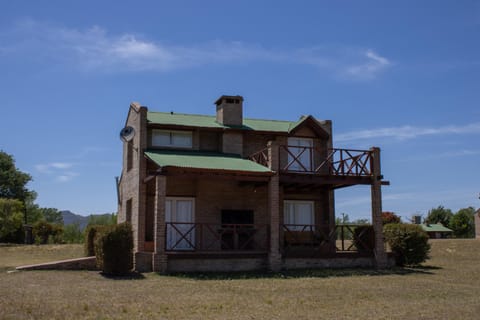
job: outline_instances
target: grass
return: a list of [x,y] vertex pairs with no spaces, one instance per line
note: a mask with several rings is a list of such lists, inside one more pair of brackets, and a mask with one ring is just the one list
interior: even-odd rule
[[[0,247],[0,315],[0,319],[211,319],[442,319],[477,319],[480,312],[479,296],[480,290],[480,240],[432,240],[432,259],[421,267],[380,271],[360,269],[346,270],[306,270],[281,273],[201,274],[161,276],[153,273],[133,278],[105,278],[97,272],[77,271],[38,271],[10,273],[4,272],[18,261],[29,263],[25,247]],[[67,247],[43,246],[32,248],[32,259],[40,259],[43,254],[54,256],[53,251],[63,258],[76,252],[81,253],[81,248]]]
[[83,245],[44,245],[40,246],[34,245],[10,245],[0,244],[0,272],[15,269],[16,266],[33,264],[66,259],[82,257],[83,255]]

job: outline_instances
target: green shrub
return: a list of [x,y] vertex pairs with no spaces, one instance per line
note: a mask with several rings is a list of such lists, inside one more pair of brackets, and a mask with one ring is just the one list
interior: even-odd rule
[[384,227],[385,239],[389,245],[394,254],[397,265],[401,266],[408,265],[417,265],[425,261],[429,258],[430,245],[428,242],[428,235],[419,225],[411,224],[389,224]]
[[375,235],[374,231],[373,226],[369,225],[365,225],[363,226],[357,226],[354,230],[353,238],[354,244],[357,249],[359,253],[371,253],[375,247]]
[[36,222],[33,226],[33,235],[35,239],[35,243],[39,244],[56,243],[62,243],[63,241],[62,237],[63,231],[63,227],[60,225],[52,224],[42,220]]
[[65,225],[64,227],[64,231],[63,238],[65,243],[72,244],[76,243],[81,244],[79,243],[84,243],[84,233],[80,228],[80,226],[78,222],[74,222],[76,223]]
[[94,256],[95,254],[95,239],[96,235],[100,233],[109,227],[102,225],[90,225],[85,229],[84,240],[85,238],[84,247],[85,256]]
[[105,274],[126,274],[132,271],[133,265],[133,237],[131,225],[128,223],[122,223],[105,229],[103,230],[95,236],[95,253],[97,261],[97,265]]

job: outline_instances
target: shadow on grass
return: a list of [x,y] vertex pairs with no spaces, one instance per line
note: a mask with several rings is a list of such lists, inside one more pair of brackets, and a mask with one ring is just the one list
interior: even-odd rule
[[145,276],[142,274],[137,272],[133,272],[125,274],[117,275],[119,274],[109,274],[102,272],[100,272],[100,275],[105,278],[111,280],[141,280],[145,279]]
[[166,276],[173,277],[186,278],[198,280],[228,280],[251,279],[268,279],[266,278],[281,279],[308,278],[322,278],[345,277],[368,276],[406,275],[417,274],[423,274],[430,275],[435,274],[428,270],[436,270],[441,269],[440,267],[430,266],[420,266],[418,267],[396,267],[389,269],[369,269],[365,268],[343,269],[309,269],[289,270],[278,272],[265,271],[237,272],[205,272],[183,273],[171,273]]

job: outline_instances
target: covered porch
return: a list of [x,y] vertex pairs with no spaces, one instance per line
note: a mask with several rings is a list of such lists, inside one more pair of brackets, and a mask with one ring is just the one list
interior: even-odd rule
[[[380,217],[381,210],[380,187],[382,182],[374,163],[379,157],[379,151],[371,150],[368,161],[354,164],[346,171],[337,166],[342,174],[309,173],[301,174],[279,169],[281,162],[279,146],[269,142],[266,162],[261,164],[251,160],[227,157],[223,155],[204,155],[200,158],[182,154],[175,153],[175,161],[170,161],[171,153],[145,153],[150,162],[149,174],[145,180],[148,192],[146,203],[145,235],[137,235],[137,259],[139,263],[150,258],[153,271],[162,272],[191,271],[234,271],[258,269],[278,270],[285,268],[324,266],[333,267],[377,266],[382,267],[388,265],[383,242]],[[375,236],[368,245],[362,235],[355,237],[356,225],[335,225],[333,195],[335,188],[362,183],[372,185],[372,228]],[[285,207],[288,200],[301,202],[294,194],[301,194],[307,198],[312,197],[312,221],[296,221],[286,218],[288,211]],[[360,176],[352,175],[357,165],[364,167]],[[344,161],[341,166],[346,167],[348,162]],[[178,166],[183,160],[186,165]],[[362,250],[358,247],[363,243]]]

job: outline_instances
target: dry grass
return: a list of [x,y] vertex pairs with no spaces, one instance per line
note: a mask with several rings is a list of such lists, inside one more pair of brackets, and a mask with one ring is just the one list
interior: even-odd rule
[[[34,272],[0,273],[0,319],[292,319],[478,319],[480,315],[479,295],[480,291],[480,240],[438,240],[432,242],[432,258],[424,267],[415,269],[398,269],[381,272],[370,270],[323,270],[295,272],[284,274],[261,275],[257,274],[160,276],[156,274],[147,274],[136,279],[111,279],[103,277],[98,272],[38,271]],[[6,269],[13,261],[26,260],[12,255],[7,260],[3,255],[4,248],[0,248],[0,268]]]
[[83,255],[83,245],[44,245],[40,246],[34,245],[0,245],[0,272],[3,272],[7,270],[13,270],[16,266],[33,264],[66,259],[82,257]]

